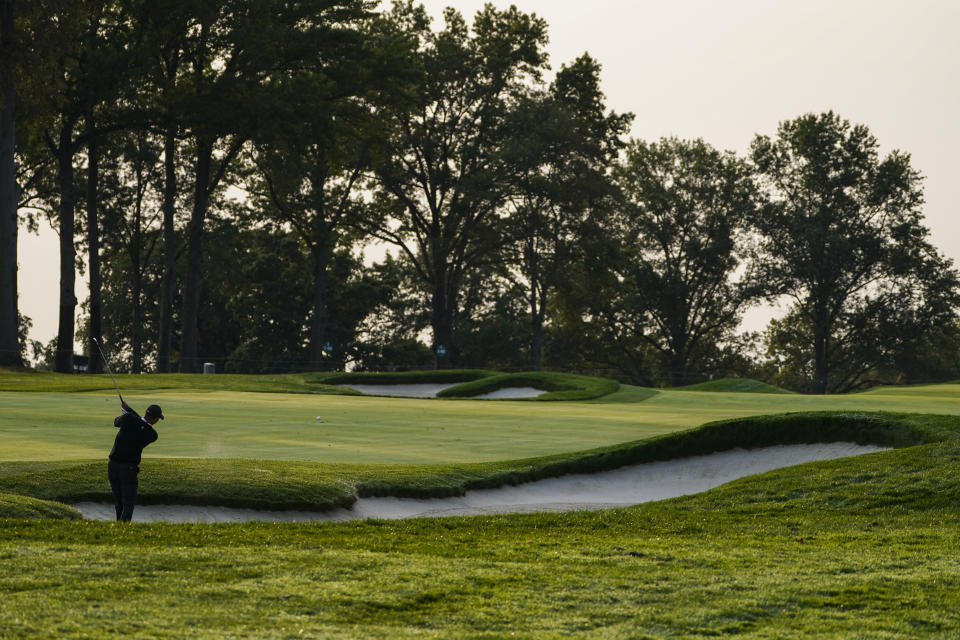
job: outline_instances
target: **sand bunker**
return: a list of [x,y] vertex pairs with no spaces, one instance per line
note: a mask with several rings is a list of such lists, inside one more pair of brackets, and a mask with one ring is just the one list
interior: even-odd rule
[[[702,492],[735,479],[806,462],[839,458],[886,450],[882,447],[839,442],[829,443],[775,446],[748,450],[738,449],[707,455],[625,467],[612,471],[593,474],[577,474],[495,489],[471,491],[460,497],[427,500],[400,498],[360,498],[352,508],[319,513],[286,511],[276,512],[229,508],[164,505],[144,505],[135,507],[134,521],[197,522],[288,521],[341,521],[371,518],[394,519],[402,518],[612,508]],[[94,503],[75,504],[87,519],[114,520],[114,506]]]
[[[462,383],[448,383],[446,384],[408,384],[376,385],[352,384],[347,386],[367,395],[398,397],[435,398],[437,393]],[[493,392],[471,397],[477,399],[514,399],[535,397],[545,392],[531,387],[508,387]]]
[[340,385],[346,386],[367,395],[398,397],[407,397],[428,398],[435,397],[439,392],[451,387],[456,386],[461,383],[450,383],[446,384],[403,384],[381,385],[368,385],[360,384]]

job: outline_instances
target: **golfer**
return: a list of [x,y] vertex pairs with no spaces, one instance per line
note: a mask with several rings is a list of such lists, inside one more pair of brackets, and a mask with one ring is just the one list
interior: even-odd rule
[[121,400],[123,413],[115,419],[114,424],[119,430],[109,456],[108,475],[115,501],[117,521],[131,521],[138,491],[138,474],[142,451],[146,446],[158,439],[158,434],[153,425],[164,418],[160,407],[154,404],[147,407],[144,418],[140,417],[126,402]]

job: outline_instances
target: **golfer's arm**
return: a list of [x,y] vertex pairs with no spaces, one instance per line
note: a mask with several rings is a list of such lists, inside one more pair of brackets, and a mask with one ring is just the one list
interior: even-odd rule
[[139,415],[131,408],[128,406],[123,409],[123,413],[115,419],[114,423],[115,427],[120,428],[124,420],[128,419],[128,416],[133,416],[138,422],[140,419]]

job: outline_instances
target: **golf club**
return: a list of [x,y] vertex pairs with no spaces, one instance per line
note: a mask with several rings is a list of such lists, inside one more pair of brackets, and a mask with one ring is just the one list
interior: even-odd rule
[[122,404],[124,402],[118,386],[111,372],[109,364],[99,343],[96,338],[91,338],[93,342],[97,345],[98,350],[103,360],[107,370],[115,387]]

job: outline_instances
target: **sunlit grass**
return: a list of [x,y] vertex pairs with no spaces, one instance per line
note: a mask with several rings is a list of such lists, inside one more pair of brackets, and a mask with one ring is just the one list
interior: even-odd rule
[[[77,521],[69,507],[30,498],[106,497],[105,463],[117,401],[110,388],[87,392],[0,393],[0,638],[89,638],[122,635],[147,637],[502,638],[701,638],[723,636],[742,638],[951,638],[960,635],[960,417],[956,385],[882,389],[848,396],[670,391],[625,387],[596,401],[555,403],[424,400],[186,388],[134,388],[124,396],[139,407],[157,399],[168,417],[140,475],[143,500],[264,506],[337,506],[362,495],[449,495],[466,489],[744,446],[841,439],[899,447],[893,451],[808,464],[741,479],[699,495],[609,511],[339,523],[184,525]],[[690,429],[718,417],[730,420]]]
[[[770,638],[879,637],[883,638],[954,637],[960,628],[960,520],[957,479],[960,445],[952,441],[785,469],[738,481],[700,495],[612,511],[319,524],[180,525],[0,520],[0,626],[8,637],[96,637],[120,632],[162,637],[218,638],[227,636],[374,638],[441,637],[711,637]],[[117,620],[135,620],[134,631]]]

